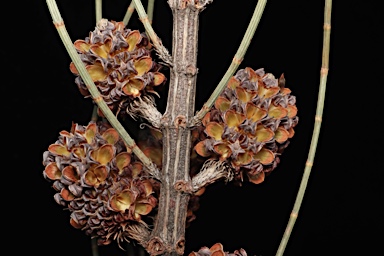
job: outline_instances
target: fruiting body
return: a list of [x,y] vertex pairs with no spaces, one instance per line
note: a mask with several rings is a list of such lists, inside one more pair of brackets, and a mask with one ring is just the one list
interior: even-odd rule
[[[161,85],[166,81],[166,77],[159,71],[162,66],[153,61],[151,55],[151,50],[152,46],[145,34],[141,33],[137,30],[132,30],[125,28],[124,23],[102,19],[97,25],[94,31],[90,32],[89,36],[82,40],[75,40],[74,45],[80,55],[82,61],[96,86],[110,109],[115,113],[125,113],[126,109],[134,99],[144,94],[151,98],[149,93],[156,94],[154,87]],[[75,80],[82,95],[89,97],[90,93],[79,74],[73,62],[70,65],[70,71],[77,76]],[[98,115],[103,116],[100,110]]]
[[225,89],[216,101],[214,106],[204,118],[202,123],[205,128],[206,138],[202,139],[195,147],[196,152],[201,156],[215,158],[228,163],[234,171],[236,180],[243,181],[244,175],[252,182],[256,184],[260,183],[265,179],[265,174],[274,170],[280,161],[279,156],[288,145],[290,139],[294,134],[294,128],[298,122],[295,96],[290,94],[291,90],[285,87],[285,80],[283,74],[278,80],[271,73],[265,73],[263,69],[254,70],[248,67],[240,70],[229,81]]
[[70,224],[76,228],[84,230],[87,235],[98,238],[98,244],[103,245],[108,244],[113,240],[121,241],[131,236],[127,232],[128,226],[139,222],[143,222],[145,218],[158,203],[153,188],[156,182],[143,176],[143,166],[140,162],[136,161],[119,136],[116,130],[104,123],[91,122],[86,126],[73,124],[71,132],[64,131],[60,132],[59,139],[48,147],[48,151],[44,152],[43,159],[44,170],[43,174],[46,179],[53,182],[53,188],[58,192],[53,196],[56,202],[71,211]]
[[[61,130],[58,140],[49,146],[43,155],[43,164],[45,168],[42,175],[49,181],[53,183],[52,187],[56,190],[54,198],[57,203],[70,211],[70,224],[75,228],[83,230],[87,235],[98,238],[98,245],[106,245],[115,240],[119,242],[131,239],[130,226],[140,223],[146,226],[151,224],[156,213],[159,193],[159,182],[151,178],[146,174],[144,166],[135,157],[119,136],[116,130],[107,123],[99,122],[91,122],[86,126],[73,124],[70,132]],[[149,131],[144,129],[137,144],[149,158],[161,168],[162,147],[161,142],[161,134],[152,129]],[[203,194],[203,189],[200,194],[192,195],[188,207],[186,226],[195,219],[194,213],[199,207],[199,195]]]
[[200,248],[197,252],[192,252],[187,256],[247,256],[247,254],[245,250],[244,249],[236,250],[232,253],[231,253],[224,251],[223,245],[220,243],[216,243],[209,248],[205,246]]

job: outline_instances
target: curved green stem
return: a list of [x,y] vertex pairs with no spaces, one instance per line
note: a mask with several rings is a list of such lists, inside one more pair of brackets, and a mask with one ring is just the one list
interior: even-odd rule
[[46,0],[53,22],[64,45],[69,55],[80,75],[87,87],[91,95],[93,100],[98,106],[111,124],[117,131],[121,137],[125,142],[127,146],[131,148],[133,152],[142,162],[147,168],[149,173],[156,178],[160,177],[159,171],[155,165],[140,149],[121,124],[113,113],[106,104],[81,60],[70,38],[65,27],[64,22],[61,16],[59,11],[55,0]]
[[266,4],[267,0],[259,0],[256,6],[253,14],[247,29],[245,33],[238,49],[228,69],[219,83],[210,97],[199,112],[198,111],[194,118],[194,123],[199,123],[199,122],[211,108],[218,97],[224,89],[228,81],[233,75],[239,66],[242,61],[245,54],[250,44],[252,38],[255,32],[260,20]]
[[155,0],[148,0],[147,9],[147,13],[149,22],[151,25],[153,20],[154,4]]
[[146,32],[150,38],[158,53],[160,58],[166,63],[171,66],[172,66],[172,58],[169,53],[167,49],[163,46],[161,41],[154,31],[152,26],[150,23],[147,13],[146,13],[142,4],[140,0],[131,0],[134,2],[135,8],[139,16],[140,20],[143,24],[145,28]]
[[123,19],[123,22],[125,26],[127,25],[135,9],[134,4],[134,3],[135,2],[131,1],[129,6],[128,6],[127,10]]
[[332,0],[326,0],[324,10],[324,22],[323,41],[322,64],[320,75],[320,82],[318,96],[316,113],[313,133],[309,151],[307,161],[305,165],[304,173],[301,182],[294,206],[291,214],[286,228],[277,252],[275,256],[282,256],[288,242],[291,233],[297,218],[298,214],[305,192],[310,174],[313,164],[314,159],[319,136],[323,113],[326,85],[329,66],[330,35],[331,29],[331,16]]
[[[129,6],[128,7],[125,15],[123,19],[123,23],[126,25],[127,25],[135,9],[135,6],[133,1],[131,1]],[[148,2],[147,11],[149,23],[152,24],[153,17],[154,5],[154,1],[156,0],[149,0]]]

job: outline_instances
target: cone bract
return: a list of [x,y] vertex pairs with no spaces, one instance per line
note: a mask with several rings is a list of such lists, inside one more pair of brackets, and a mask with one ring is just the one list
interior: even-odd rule
[[216,101],[211,110],[207,113],[202,122],[206,137],[199,142],[195,147],[196,152],[203,157],[217,158],[221,161],[226,161],[234,169],[235,179],[241,182],[246,177],[252,182],[257,184],[263,182],[266,173],[273,171],[280,161],[280,156],[289,143],[289,139],[294,136],[294,128],[298,122],[296,102],[295,96],[291,95],[291,90],[285,87],[285,79],[283,75],[277,80],[271,73],[265,73],[263,69],[254,70],[248,67],[238,71],[228,82],[226,87]]
[[54,198],[57,203],[70,211],[70,224],[76,228],[83,230],[87,235],[98,238],[98,244],[103,245],[108,244],[115,239],[119,241],[128,240],[127,226],[133,223],[142,222],[145,218],[157,204],[157,199],[154,194],[155,181],[143,177],[143,165],[135,159],[114,128],[104,123],[91,122],[86,126],[73,124],[71,132],[62,131],[57,141],[49,146],[43,155],[43,164],[45,168],[42,175],[53,183],[53,187],[56,191]]

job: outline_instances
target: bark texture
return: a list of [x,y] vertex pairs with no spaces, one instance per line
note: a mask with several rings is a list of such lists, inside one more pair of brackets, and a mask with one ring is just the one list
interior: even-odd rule
[[191,137],[191,128],[189,124],[194,115],[197,68],[196,66],[197,56],[199,14],[206,4],[198,1],[170,0],[169,4],[173,14],[173,35],[172,54],[173,58],[170,75],[170,83],[166,110],[161,119],[160,128],[163,134],[163,157],[158,214],[146,247],[148,252],[152,255],[184,255],[185,233],[187,210],[190,194],[183,189],[185,184],[191,184],[190,171]]

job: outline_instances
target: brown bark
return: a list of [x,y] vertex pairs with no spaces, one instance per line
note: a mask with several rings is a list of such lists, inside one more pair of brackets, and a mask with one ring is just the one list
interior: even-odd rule
[[170,0],[169,4],[172,10],[173,16],[173,41],[172,54],[173,60],[170,75],[170,83],[167,102],[167,108],[161,120],[161,128],[163,135],[163,157],[158,214],[146,248],[151,255],[182,255],[184,251],[186,219],[188,203],[190,196],[187,192],[180,190],[178,184],[191,184],[191,179],[189,174],[190,168],[191,134],[189,124],[194,114],[197,69],[196,67],[197,57],[199,12],[203,9],[196,5],[195,1],[175,0]]

